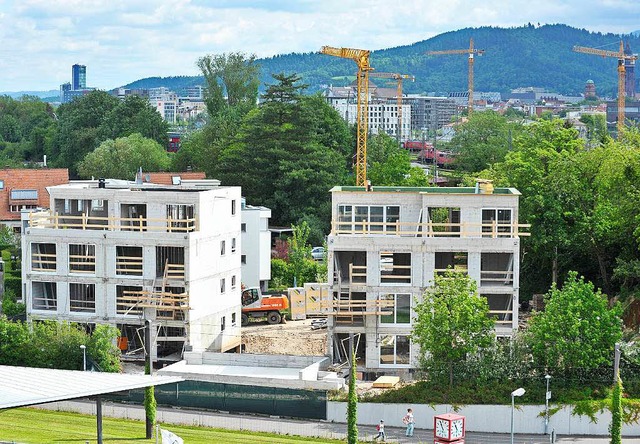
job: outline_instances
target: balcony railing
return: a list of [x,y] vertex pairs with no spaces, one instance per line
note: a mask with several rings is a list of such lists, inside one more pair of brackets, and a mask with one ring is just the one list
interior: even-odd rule
[[513,285],[513,271],[508,270],[500,271],[485,270],[481,270],[481,279],[480,286],[494,286]]
[[60,229],[98,230],[111,231],[140,231],[175,232],[180,233],[197,231],[198,227],[196,218],[183,219],[161,218],[127,218],[110,216],[106,217],[90,216],[86,214],[76,215],[62,215],[48,211],[42,212],[33,212],[29,213],[29,226],[33,228]]
[[156,319],[167,320],[176,320],[181,321],[185,319],[185,312],[189,310],[189,297],[187,293],[183,293],[177,294],[168,292],[156,291],[132,291],[126,290],[121,296],[117,297],[116,305],[118,314],[127,315],[140,315],[144,308],[156,308]]
[[471,238],[476,237],[499,238],[514,238],[531,235],[528,231],[530,224],[507,223],[490,222],[486,223],[436,223],[428,222],[424,223],[408,222],[383,222],[379,221],[371,222],[366,221],[350,222],[343,222],[332,220],[332,235],[378,235],[412,237],[442,237]]
[[327,313],[329,316],[344,317],[350,317],[356,315],[388,315],[392,313],[392,309],[395,301],[387,299],[357,300],[347,299],[335,299],[327,301],[322,301],[321,306],[328,308]]

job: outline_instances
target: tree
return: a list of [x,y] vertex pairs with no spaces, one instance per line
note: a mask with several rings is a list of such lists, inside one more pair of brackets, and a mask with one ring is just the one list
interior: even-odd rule
[[255,105],[258,94],[260,68],[256,61],[256,55],[247,56],[240,52],[233,52],[228,54],[207,55],[198,59],[197,64],[203,75],[206,83],[205,92],[205,103],[210,116],[215,116],[226,107],[235,107],[243,104],[251,107]]
[[[268,87],[261,105],[247,114],[234,143],[220,153],[218,178],[227,185],[240,185],[248,202],[271,207],[274,224],[288,225],[296,222],[308,215],[316,216],[321,222],[330,220],[331,208],[329,189],[344,182],[346,175],[346,165],[345,146],[351,146],[351,140],[345,123],[340,121],[336,111],[318,96],[304,97],[300,94],[305,85],[299,85],[299,76],[279,74],[273,76],[277,83]],[[324,231],[328,231],[328,223],[325,222]]]
[[357,444],[358,440],[357,415],[357,401],[356,378],[356,354],[353,348],[351,350],[351,356],[349,380],[349,387],[347,411],[347,440],[348,444]]
[[135,133],[139,133],[143,136],[154,140],[163,147],[167,146],[168,138],[167,133],[169,128],[167,123],[163,120],[161,115],[150,105],[148,100],[136,95],[130,95],[120,102],[104,116],[104,120],[100,123],[99,132],[99,140],[105,140],[128,136]]
[[554,285],[545,297],[545,311],[533,313],[527,333],[534,359],[539,365],[544,366],[552,373],[568,372],[572,369],[594,369],[610,362],[616,342],[620,339],[622,334],[620,314],[622,308],[616,303],[609,309],[607,297],[598,290],[596,291],[592,283],[586,281],[575,272],[570,272],[561,289]]
[[310,231],[309,225],[304,221],[299,225],[292,225],[293,235],[289,243],[290,252],[289,253],[289,260],[293,269],[294,279],[294,286],[298,286],[301,281],[301,274],[305,261],[311,260],[311,247],[308,242]]
[[470,172],[476,172],[486,169],[492,164],[502,161],[511,147],[511,141],[520,125],[507,122],[506,118],[493,111],[486,111],[472,114],[468,121],[460,125],[451,141],[450,145],[457,154],[456,164],[460,169]]
[[372,184],[376,186],[429,186],[428,178],[420,167],[411,167],[411,159],[408,151],[400,148],[396,140],[384,133],[380,133],[370,138],[367,148],[367,160],[368,166],[367,175]]
[[486,299],[478,295],[476,282],[466,274],[448,270],[442,275],[435,276],[434,285],[427,289],[422,300],[415,305],[416,317],[414,321],[411,340],[420,346],[420,364],[426,370],[432,365],[444,365],[448,368],[450,388],[453,385],[453,370],[454,364],[463,362],[468,357],[491,345],[494,319],[489,316],[489,307]]
[[84,177],[105,177],[109,178],[133,180],[137,171],[141,168],[145,171],[165,171],[170,165],[170,158],[165,149],[156,142],[136,133],[129,136],[103,142],[97,149],[89,154],[78,165],[78,173]]

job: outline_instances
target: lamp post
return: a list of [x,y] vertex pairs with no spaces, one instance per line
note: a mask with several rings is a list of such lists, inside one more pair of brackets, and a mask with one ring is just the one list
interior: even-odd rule
[[549,385],[551,377],[549,374],[545,375],[546,383],[545,404],[545,413],[544,434],[548,434],[549,412],[549,401],[551,397],[551,393],[549,390]]
[[511,411],[511,444],[515,443],[514,442],[514,419],[515,401],[515,397],[517,396],[519,397],[525,394],[525,389],[523,388],[518,388],[511,393],[512,408]]
[[79,346],[82,350],[83,354],[83,371],[86,371],[86,347],[84,344]]

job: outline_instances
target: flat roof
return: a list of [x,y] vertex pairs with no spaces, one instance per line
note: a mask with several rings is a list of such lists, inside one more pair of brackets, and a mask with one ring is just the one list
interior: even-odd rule
[[[470,194],[489,195],[493,194],[504,195],[520,195],[521,193],[516,188],[495,187],[492,193],[482,193],[477,192],[475,187],[403,187],[381,186],[373,186],[369,192],[379,192],[398,193],[396,192],[411,193],[440,194]],[[365,192],[367,191],[366,187],[358,186],[335,186],[329,192]]]
[[171,376],[160,376],[66,370],[9,366],[0,366],[0,409],[12,408],[87,397],[183,381],[183,377]]

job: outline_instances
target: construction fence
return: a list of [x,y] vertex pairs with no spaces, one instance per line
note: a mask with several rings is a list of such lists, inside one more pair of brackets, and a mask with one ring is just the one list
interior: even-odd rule
[[[169,384],[155,387],[155,398],[159,406],[180,407],[202,410],[236,412],[313,419],[325,419],[327,408],[327,395],[325,391],[293,389],[226,384],[201,381],[184,381],[179,383]],[[144,389],[130,391],[125,395],[114,395],[107,398],[113,401],[142,404],[144,399]]]

